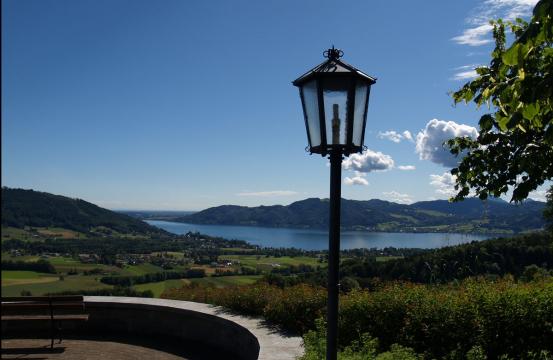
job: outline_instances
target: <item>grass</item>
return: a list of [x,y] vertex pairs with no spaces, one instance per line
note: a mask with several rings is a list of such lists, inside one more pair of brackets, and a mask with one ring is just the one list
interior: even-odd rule
[[83,233],[68,229],[56,227],[39,227],[31,229],[31,228],[22,229],[13,227],[3,227],[1,229],[2,240],[11,240],[34,241],[41,241],[47,238],[56,238],[67,239],[84,238],[88,237]]
[[53,265],[57,272],[64,273],[74,270],[78,272],[85,272],[83,271],[99,268],[106,272],[120,272],[121,270],[114,266],[110,266],[102,264],[88,263],[83,263],[73,258],[69,257],[59,256],[60,257],[48,257],[47,260]]
[[212,285],[218,288],[237,285],[248,285],[254,283],[261,278],[261,275],[245,275],[243,276],[230,276],[210,277],[198,278],[194,279],[190,279],[190,282],[205,285]]
[[10,255],[10,253],[6,252],[2,252],[1,256],[3,261],[25,261],[23,262],[37,261],[41,258],[40,257],[36,255],[13,256]]
[[12,227],[8,227],[2,226],[1,229],[1,234],[2,240],[16,239],[23,240],[29,240],[30,236],[30,234],[26,231],[25,230]]
[[72,230],[61,228],[51,227],[53,228],[37,228],[36,231],[41,235],[47,238],[54,238],[69,239],[82,238],[86,238],[85,234]]
[[447,217],[451,216],[449,214],[433,210],[431,210],[417,209],[416,212],[432,216],[439,217]]
[[[111,266],[102,264],[88,263],[83,263],[71,257],[59,256],[46,256],[48,257],[42,257],[53,265],[57,272],[62,273],[66,273],[72,270],[75,270],[79,272],[83,272],[86,270],[90,270],[98,268],[108,273],[120,273],[123,271],[115,266]],[[32,262],[40,260],[42,258],[36,255],[12,256],[6,252],[2,252],[2,260],[7,261],[17,261]]]
[[51,282],[58,280],[58,276],[50,274],[36,272],[34,271],[1,271],[2,286],[16,285],[25,284],[46,283]]
[[142,263],[144,264],[134,265],[128,265],[124,267],[121,271],[120,275],[132,276],[136,276],[143,275],[149,273],[154,273],[161,272],[165,271],[161,267],[154,265],[150,263]]
[[134,290],[143,291],[150,290],[154,293],[154,297],[159,298],[165,290],[181,288],[184,285],[192,283],[204,285],[210,285],[219,288],[236,285],[247,285],[255,283],[262,276],[258,275],[247,276],[235,276],[213,277],[209,277],[190,279],[175,279],[152,283],[141,284],[133,286]]
[[390,216],[397,219],[400,219],[408,221],[414,224],[418,224],[419,222],[417,219],[411,216],[407,215],[399,214],[395,214],[391,213]]
[[384,232],[393,231],[399,227],[400,225],[400,223],[395,221],[391,221],[393,222],[380,223],[376,225],[376,230]]
[[232,260],[239,260],[241,265],[245,266],[258,267],[258,266],[271,268],[278,264],[278,265],[283,266],[299,265],[301,264],[314,266],[321,265],[316,257],[309,257],[305,256],[293,257],[286,256],[280,257],[269,257],[258,255],[224,255],[219,257],[219,259]]
[[6,285],[3,280],[1,290],[2,296],[19,296],[23,290],[29,291],[36,296],[44,295],[48,293],[55,293],[63,291],[86,290],[91,290],[105,288],[111,288],[110,285],[103,284],[98,281],[98,277],[94,276],[75,275],[65,276],[64,280],[60,280],[58,276],[53,276],[53,281],[37,283],[30,283]]
[[220,248],[218,249],[222,252],[230,253],[239,252],[252,252],[256,249],[248,248],[243,248],[232,247],[228,248]]
[[160,296],[165,290],[175,288],[179,288],[186,284],[188,284],[191,282],[187,279],[174,279],[170,280],[167,280],[159,282],[141,284],[133,286],[134,290],[142,291],[151,290],[156,298],[159,298]]

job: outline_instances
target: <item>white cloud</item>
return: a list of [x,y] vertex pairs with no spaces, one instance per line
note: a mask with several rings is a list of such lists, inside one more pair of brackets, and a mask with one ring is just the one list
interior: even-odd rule
[[548,200],[546,199],[547,191],[545,190],[536,190],[530,193],[529,192],[528,198],[533,200],[538,201],[546,202]]
[[355,176],[350,178],[351,177],[345,177],[344,182],[344,184],[349,185],[358,185],[367,186],[370,184],[369,183],[366,179],[366,174],[358,172],[355,172]]
[[470,70],[466,71],[462,71],[454,74],[452,80],[458,80],[456,81],[463,80],[467,80],[476,78],[478,75],[476,71],[477,70]]
[[463,156],[456,157],[452,154],[449,151],[443,144],[447,140],[457,137],[470,137],[474,139],[478,136],[477,129],[469,125],[459,124],[452,121],[446,121],[435,119],[431,119],[426,125],[425,129],[417,134],[416,141],[416,152],[422,160],[429,160],[435,163],[448,167],[455,167]]
[[457,192],[454,188],[456,178],[457,177],[448,172],[445,172],[441,175],[434,174],[430,175],[430,185],[434,187],[436,193],[450,197],[454,196]]
[[275,191],[271,191],[249,192],[244,192],[238,193],[235,195],[240,196],[262,197],[269,197],[286,196],[290,196],[298,194],[298,193],[294,191],[282,190],[276,190]]
[[488,36],[491,32],[493,28],[490,24],[484,24],[471,28],[463,30],[463,34],[452,38],[452,40],[460,44],[472,46],[478,46],[487,44],[493,42]]
[[389,130],[387,131],[378,133],[378,137],[382,139],[386,139],[396,143],[400,143],[401,141],[405,139],[406,140],[413,141],[413,138],[411,133],[407,130],[406,130],[401,133],[397,132],[393,130]]
[[392,169],[394,166],[394,160],[388,155],[368,149],[360,154],[352,154],[342,162],[343,169],[348,170],[353,170],[362,173],[368,173],[374,171],[386,171]]
[[476,7],[472,12],[467,21],[472,27],[465,29],[461,35],[452,38],[456,43],[472,46],[478,46],[487,44],[492,42],[490,34],[493,28],[489,23],[490,20],[500,18],[511,21],[519,17],[529,17],[533,8],[539,0],[485,0],[482,4]]
[[382,139],[387,139],[393,142],[397,143],[401,142],[402,138],[402,135],[393,130],[391,131],[379,132],[378,137]]
[[417,168],[413,165],[401,165],[397,167],[400,170],[407,171],[411,171],[416,169]]
[[512,21],[520,17],[529,17],[533,8],[539,0],[486,0],[482,5],[476,8],[473,17],[469,19],[470,22],[477,23],[482,23],[497,18],[501,18]]
[[412,204],[413,202],[411,195],[405,194],[400,193],[396,191],[392,191],[388,192],[383,192],[383,195],[389,200],[397,203],[404,204]]

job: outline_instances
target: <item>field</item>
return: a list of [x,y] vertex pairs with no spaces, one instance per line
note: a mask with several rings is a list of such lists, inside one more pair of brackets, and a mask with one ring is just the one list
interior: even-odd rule
[[[104,288],[111,288],[111,286],[99,282],[95,276],[73,275],[68,275],[61,278],[56,275],[35,273],[37,277],[31,274],[9,274],[12,273],[32,273],[34,272],[10,271],[2,271],[2,286],[1,290],[2,296],[20,296],[22,291],[30,291],[32,295],[43,295],[49,293],[54,293],[73,290],[90,290]],[[5,276],[10,277],[11,285],[6,285],[4,281]],[[13,276],[27,276],[27,278],[14,279]],[[36,281],[44,278],[49,280],[40,282]],[[14,280],[19,281],[19,283],[13,283]]]
[[140,291],[150,290],[154,293],[154,297],[159,297],[165,290],[172,289],[176,289],[181,287],[184,285],[192,283],[204,285],[211,285],[218,288],[222,288],[227,286],[240,285],[247,285],[255,283],[262,276],[258,275],[253,275],[249,276],[232,276],[210,277],[187,279],[180,279],[168,280],[160,282],[135,285],[133,288]]
[[78,260],[74,259],[70,257],[59,256],[53,257],[55,256],[46,258],[55,268],[57,272],[66,273],[72,271],[82,272],[91,270],[99,268],[106,272],[117,272],[118,268],[101,264],[82,263]]
[[151,290],[156,298],[160,296],[165,290],[175,288],[179,288],[191,282],[187,279],[174,279],[158,282],[141,284],[133,286],[134,290],[142,291]]
[[255,251],[255,249],[245,248],[239,248],[233,247],[231,248],[220,248],[218,249],[222,252],[230,253],[237,252],[251,252]]
[[[120,267],[93,263],[83,263],[77,259],[65,256],[12,256],[8,253],[2,253],[3,260],[19,261],[36,261],[42,258],[50,262],[54,267],[58,274],[48,274],[31,271],[2,271],[2,296],[20,296],[22,291],[28,291],[35,295],[40,295],[65,291],[92,290],[113,287],[102,283],[98,280],[105,274],[127,276],[138,276],[150,273],[164,272],[163,268],[150,263]],[[215,273],[216,268],[206,265],[199,265],[192,268],[202,268],[208,276],[203,278],[189,279],[175,279],[152,283],[134,285],[135,289],[140,291],[151,290],[157,298],[167,289],[178,288],[188,283],[208,284],[219,288],[231,285],[241,285],[252,284],[262,276],[233,276],[215,277],[209,276]],[[277,258],[267,258],[261,257],[259,261],[253,256],[239,256],[244,265],[256,266],[256,264],[270,268]],[[314,258],[290,258],[284,257],[279,259],[283,265],[303,263],[307,260],[312,262]],[[84,272],[99,268],[103,274],[91,275],[85,275]],[[171,271],[178,271],[185,270],[185,267],[177,266]],[[68,272],[78,272],[69,276]],[[175,257],[182,253],[174,253]],[[231,255],[224,257],[231,259]]]
[[232,260],[238,260],[242,266],[259,267],[265,269],[276,268],[284,266],[301,265],[301,264],[315,266],[322,264],[318,262],[318,258],[304,256],[292,257],[286,256],[280,257],[253,255],[225,255],[223,256],[219,256],[219,259]]
[[19,240],[28,241],[33,239],[32,234],[25,230],[12,227],[8,227],[2,226],[1,228],[1,232],[2,240],[8,240],[15,239]]
[[254,283],[262,277],[259,275],[245,275],[243,276],[230,276],[210,277],[198,278],[194,279],[190,279],[190,282],[205,285],[212,285],[218,288],[222,288],[227,286],[240,285],[248,285]]
[[36,228],[36,232],[44,237],[49,238],[73,239],[78,238],[86,238],[85,234],[75,231],[62,228]]
[[137,265],[128,265],[123,267],[123,269],[119,269],[119,275],[138,276],[143,275],[149,273],[155,273],[164,271],[161,267],[148,263],[144,263]]
[[58,280],[58,276],[51,274],[40,273],[33,271],[2,271],[1,276],[2,282],[2,286],[18,285],[25,284],[31,284],[46,283],[53,282]]
[[2,240],[14,240],[31,241],[42,240],[46,238],[74,239],[79,238],[86,238],[87,236],[83,233],[63,228],[49,227],[41,227],[21,229],[12,227],[8,227],[2,226],[1,230]]

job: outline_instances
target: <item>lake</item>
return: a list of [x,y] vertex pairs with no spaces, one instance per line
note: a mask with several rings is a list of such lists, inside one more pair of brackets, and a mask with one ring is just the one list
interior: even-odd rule
[[[319,250],[328,248],[328,232],[324,230],[256,227],[248,226],[202,225],[152,220],[145,220],[149,224],[158,227],[175,234],[183,234],[189,232],[199,232],[203,234],[231,239],[245,240],[250,243],[264,247],[293,247],[308,250]],[[350,231],[341,231],[341,249],[366,248],[383,248],[387,247],[406,248],[436,248],[470,242],[476,240],[482,240],[492,237],[487,235],[440,233],[393,233]]]

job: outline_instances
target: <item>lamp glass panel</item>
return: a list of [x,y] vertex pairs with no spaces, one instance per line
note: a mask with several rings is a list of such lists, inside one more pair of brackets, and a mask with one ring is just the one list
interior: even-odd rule
[[347,96],[349,84],[348,79],[341,78],[336,78],[323,79],[323,93],[325,118],[326,134],[328,145],[345,145],[347,140]]
[[310,141],[310,146],[315,147],[321,145],[321,139],[320,120],[319,113],[318,100],[317,85],[315,79],[303,85],[302,90],[304,106],[305,115],[307,119],[307,123]]
[[367,99],[368,101],[367,93],[369,90],[369,85],[363,82],[358,81],[355,91],[354,120],[352,141],[355,146],[362,146],[362,142],[364,130],[364,125],[365,121],[364,116],[366,115]]

